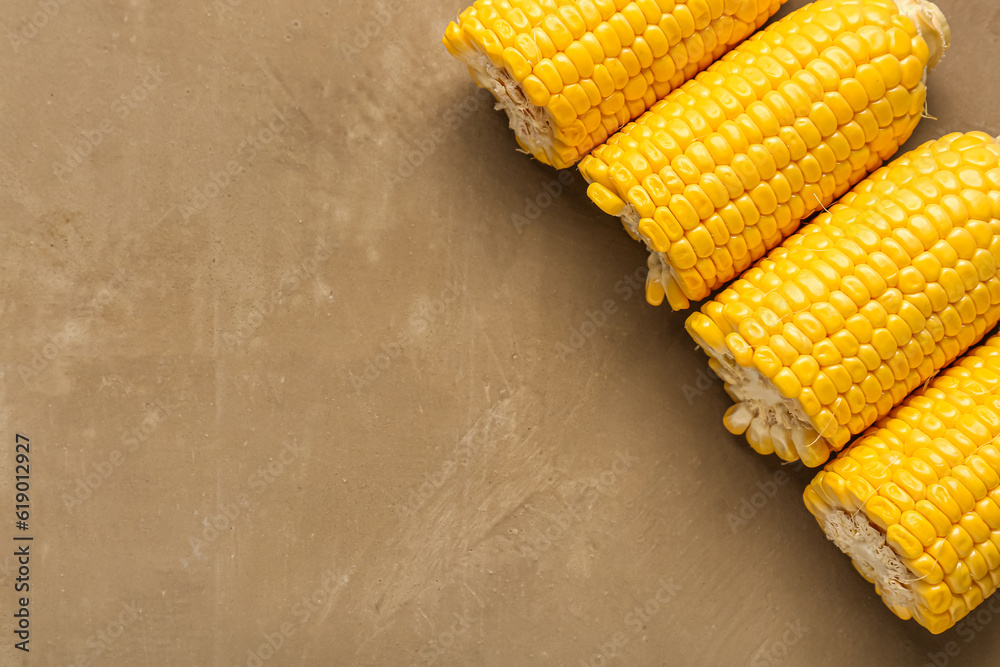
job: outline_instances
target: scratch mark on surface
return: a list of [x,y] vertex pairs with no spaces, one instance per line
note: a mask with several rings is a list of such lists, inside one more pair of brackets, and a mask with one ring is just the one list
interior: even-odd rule
[[427,501],[407,517],[400,531],[381,546],[374,543],[367,550],[376,561],[366,574],[367,583],[358,587],[365,591],[353,606],[352,615],[373,615],[374,601],[379,601],[379,609],[370,620],[374,630],[357,646],[356,655],[378,649],[377,640],[395,624],[397,613],[431,587],[436,587],[458,566],[460,557],[469,548],[478,544],[502,521],[540,490],[548,486],[553,467],[548,454],[534,445],[534,430],[542,421],[542,406],[538,396],[525,389],[518,389],[491,406],[469,431],[473,438],[469,445],[468,465],[443,483]]

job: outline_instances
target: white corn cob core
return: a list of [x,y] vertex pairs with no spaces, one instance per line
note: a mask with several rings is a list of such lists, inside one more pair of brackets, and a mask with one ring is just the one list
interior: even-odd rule
[[[726,385],[726,390],[736,403],[725,415],[725,426],[732,432],[747,432],[748,441],[761,454],[777,453],[783,460],[790,461],[800,459],[809,467],[818,466],[829,458],[831,450],[826,440],[817,433],[797,399],[786,398],[774,386],[771,381],[754,368],[743,367],[737,364],[728,349],[708,347],[704,341],[696,340],[709,355],[711,367]],[[773,449],[760,443],[773,442]]]
[[509,119],[509,125],[518,139],[530,153],[552,156],[555,137],[554,123],[549,110],[531,103],[520,84],[516,82],[504,68],[494,66],[485,54],[474,52],[467,55],[465,60],[477,84],[491,91],[497,101],[495,109],[505,111]]
[[893,549],[886,544],[886,534],[872,524],[863,512],[849,513],[842,508],[832,509],[822,517],[822,528],[829,539],[843,552],[850,557],[861,574],[868,580],[874,582],[886,605],[893,609],[897,615],[908,619],[917,603],[917,599],[909,584],[921,578],[908,569]]
[[901,13],[913,21],[918,31],[929,47],[929,55],[928,68],[934,68],[943,56],[951,41],[951,35],[950,28],[944,15],[936,5],[929,0],[895,0],[897,7]]

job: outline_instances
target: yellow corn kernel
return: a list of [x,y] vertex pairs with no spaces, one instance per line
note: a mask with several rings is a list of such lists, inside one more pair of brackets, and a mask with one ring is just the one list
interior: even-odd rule
[[973,585],[971,576],[967,565],[963,562],[959,562],[954,571],[945,575],[944,582],[952,592],[960,595],[970,590]]
[[900,556],[910,559],[915,559],[923,553],[924,547],[920,541],[902,525],[897,524],[889,527],[886,538],[886,543],[894,549]]
[[891,525],[898,524],[900,519],[901,513],[890,501],[881,496],[876,495],[870,498],[865,504],[865,513],[869,519],[877,525],[884,531],[888,529]]
[[903,559],[902,562],[924,582],[933,585],[943,582],[945,572],[941,566],[934,557],[925,552],[913,559]]
[[913,510],[909,510],[902,513],[900,519],[900,524],[912,534],[926,547],[931,545],[937,538],[933,525],[925,518],[917,512]]
[[610,215],[619,215],[625,206],[625,202],[605,186],[597,182],[589,184],[587,192],[590,198],[604,211]]

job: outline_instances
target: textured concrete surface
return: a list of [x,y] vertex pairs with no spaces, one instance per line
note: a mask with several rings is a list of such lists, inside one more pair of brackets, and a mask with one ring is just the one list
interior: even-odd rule
[[[0,386],[0,478],[2,665],[983,665],[996,663],[1000,641],[993,618],[937,637],[895,618],[820,531],[799,500],[809,472],[756,454],[720,425],[729,400],[682,329],[682,315],[646,306],[638,288],[645,252],[587,200],[578,174],[560,174],[517,153],[505,122],[440,45],[440,35],[463,1],[368,3],[289,1],[8,0],[0,23],[0,324],[3,346]],[[909,145],[954,130],[1000,131],[1000,7],[992,0],[941,0],[957,42],[930,80],[929,113]],[[15,650],[15,536],[30,536],[30,654]],[[30,438],[29,529],[14,528],[14,464],[17,433]]]

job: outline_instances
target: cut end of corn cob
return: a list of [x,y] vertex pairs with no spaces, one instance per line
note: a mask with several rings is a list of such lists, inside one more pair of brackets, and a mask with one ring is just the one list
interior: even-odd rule
[[794,231],[801,221],[826,207],[891,156],[910,137],[924,111],[926,70],[941,57],[951,38],[941,10],[926,0],[852,0],[844,1],[820,0],[800,9],[747,40],[702,73],[673,92],[584,158],[579,169],[592,185],[587,194],[606,212],[620,216],[628,233],[644,242],[652,254],[646,299],[655,305],[666,299],[672,308],[681,309],[707,296],[733,278]]
[[498,109],[505,110],[521,147],[543,162],[561,168],[571,166],[617,130],[749,36],[779,9],[784,0],[658,0],[539,0],[478,0],[444,31],[443,43],[451,54],[466,64],[475,82],[495,94]]
[[705,351],[736,404],[726,415],[726,425],[734,433],[745,432],[754,449],[813,466],[823,464],[831,451],[837,451],[976,342],[1000,320],[1000,142],[984,132],[953,133],[923,145],[876,172],[785,242],[687,319],[688,332]]
[[[516,139],[522,150],[535,155],[544,155],[548,164],[562,164],[556,145],[556,122],[552,114],[542,106],[537,106],[530,101],[523,88],[505,68],[495,66],[485,54],[475,52],[469,54],[465,60],[476,83],[492,93],[496,101],[496,109],[504,111],[508,116],[510,127],[515,133]],[[559,147],[563,154],[569,153],[566,148]]]
[[[721,342],[718,329],[704,314],[696,313],[688,320],[687,327],[695,342],[709,354],[711,369],[723,380],[727,392],[735,403],[726,413],[723,421],[728,431],[736,435],[744,434],[751,447],[760,454],[776,454],[785,461],[801,460],[809,467],[821,466],[829,457],[831,446],[815,427],[797,397],[782,389],[750,364],[739,364],[738,356],[752,355],[753,351],[736,343],[734,350]],[[702,334],[717,343],[713,346]]]
[[996,335],[902,403],[814,478],[804,493],[804,501],[831,541],[852,559],[858,572],[873,584],[887,606],[904,620],[912,618],[935,634],[946,631],[985,600],[1000,584],[1000,439],[1000,337]]
[[934,69],[951,44],[951,34],[950,27],[943,13],[934,3],[927,0],[896,0],[900,13],[911,19],[922,37],[928,45],[929,50],[928,67]]
[[911,609],[916,605],[916,597],[909,585],[920,576],[909,571],[898,555],[886,543],[886,535],[871,523],[864,513],[853,514],[842,510],[828,512],[818,519],[827,537],[843,552],[850,557],[859,573],[868,581],[875,584],[885,604],[905,621],[912,617]]

